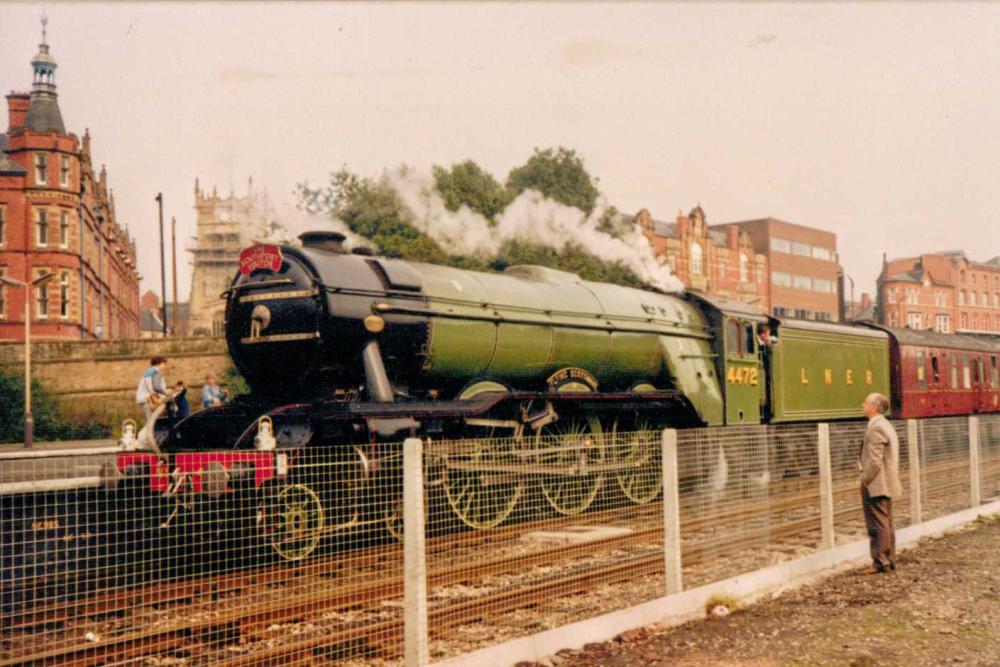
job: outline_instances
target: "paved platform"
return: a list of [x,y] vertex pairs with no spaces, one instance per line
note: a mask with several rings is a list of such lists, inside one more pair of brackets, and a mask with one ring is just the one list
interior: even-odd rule
[[704,666],[853,665],[859,666],[888,665],[926,666],[947,664],[1000,665],[1000,617],[997,613],[1000,589],[1000,519],[983,519],[960,531],[935,540],[924,540],[915,548],[901,553],[896,574],[863,576],[855,570],[716,619],[697,621],[673,628],[654,626],[627,631],[612,641],[587,645],[582,650],[562,651],[539,663],[520,663],[520,667],[559,665],[566,667]]
[[[26,449],[19,443],[0,444],[0,484],[7,484],[43,480],[68,480],[92,478],[98,474],[103,463],[114,459],[114,454],[110,452],[99,452],[116,447],[116,440],[109,439],[42,442],[35,442],[32,448]],[[23,454],[26,458],[10,458]],[[91,450],[97,450],[90,453],[85,453]]]

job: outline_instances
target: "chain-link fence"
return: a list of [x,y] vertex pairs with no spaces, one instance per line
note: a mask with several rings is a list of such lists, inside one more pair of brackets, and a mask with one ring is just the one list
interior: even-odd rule
[[[622,430],[586,420],[534,430],[485,426],[481,437],[452,440],[425,439],[381,444],[331,443],[288,451],[119,452],[101,457],[65,454],[60,474],[53,457],[4,455],[0,495],[2,562],[0,665],[29,664],[257,665],[262,664],[421,664],[589,618],[866,537],[860,499],[858,455],[867,425],[857,422],[662,431]],[[900,440],[899,465],[904,493],[893,500],[897,527],[970,507],[975,469],[983,501],[1000,496],[1000,416],[893,422]]]

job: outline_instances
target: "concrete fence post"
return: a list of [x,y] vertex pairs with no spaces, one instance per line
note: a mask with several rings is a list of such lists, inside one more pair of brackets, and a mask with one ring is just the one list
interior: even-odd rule
[[663,510],[664,516],[664,549],[666,588],[666,595],[676,594],[683,590],[679,501],[678,464],[677,449],[677,431],[673,429],[665,429],[662,433]]
[[907,438],[909,465],[910,505],[910,525],[914,525],[922,522],[922,499],[921,466],[918,427],[918,421],[914,419],[907,419]]
[[423,444],[420,438],[407,438],[403,444],[403,506],[404,540],[404,655],[406,667],[423,667],[429,663],[428,624],[427,615],[424,494],[423,463]]
[[829,423],[820,423],[817,427],[817,449],[819,466],[821,529],[821,536],[820,549],[832,549],[835,545],[834,504],[829,431]]
[[969,454],[970,476],[970,507],[977,507],[981,504],[980,473],[979,430],[979,423],[978,416],[970,416],[968,425],[969,433]]

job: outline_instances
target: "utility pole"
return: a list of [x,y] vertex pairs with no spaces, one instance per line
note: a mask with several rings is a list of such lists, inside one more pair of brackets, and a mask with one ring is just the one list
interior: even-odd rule
[[163,206],[163,198],[162,193],[158,193],[155,199],[158,203],[159,213],[160,251],[161,269],[161,286],[162,334],[166,338],[167,330],[166,305],[165,258],[164,237]]
[[173,309],[171,321],[172,332],[175,337],[178,335],[178,306],[177,283],[176,243],[176,218],[172,215],[171,222],[172,262],[172,275]]

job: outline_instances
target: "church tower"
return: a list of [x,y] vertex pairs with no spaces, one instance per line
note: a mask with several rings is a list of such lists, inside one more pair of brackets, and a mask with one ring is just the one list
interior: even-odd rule
[[224,331],[225,301],[220,295],[227,290],[238,269],[240,251],[268,234],[268,226],[273,217],[265,194],[255,191],[251,177],[246,196],[236,197],[232,192],[227,196],[220,196],[214,187],[210,193],[202,189],[196,178],[194,188],[197,231],[195,245],[188,250],[193,254],[193,267],[190,302],[190,331],[195,335],[222,335]]

